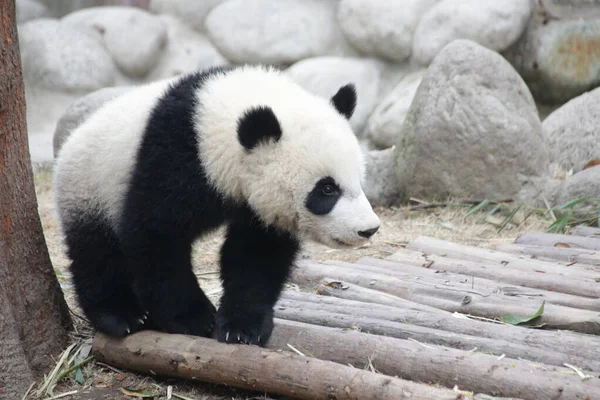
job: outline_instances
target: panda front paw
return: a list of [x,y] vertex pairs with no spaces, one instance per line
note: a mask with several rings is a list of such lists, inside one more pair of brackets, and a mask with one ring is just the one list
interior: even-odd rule
[[148,314],[141,312],[135,312],[131,310],[124,310],[117,313],[105,312],[91,313],[90,317],[92,325],[99,331],[112,336],[121,337],[138,332],[146,328],[146,323],[148,319]]
[[210,304],[190,310],[187,314],[174,316],[171,320],[163,322],[164,329],[167,333],[176,334],[184,334],[203,337],[211,337],[215,324],[215,317],[216,309]]
[[230,344],[241,344],[256,345],[264,347],[268,341],[271,335],[274,326],[273,321],[273,312],[271,311],[264,313],[251,313],[243,315],[239,313],[229,313],[220,309],[217,315],[216,324],[217,322],[217,341]]

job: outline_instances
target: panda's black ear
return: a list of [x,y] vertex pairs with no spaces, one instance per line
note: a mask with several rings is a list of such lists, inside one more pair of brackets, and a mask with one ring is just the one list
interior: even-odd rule
[[238,139],[241,145],[250,151],[261,142],[266,142],[271,139],[276,142],[280,139],[282,132],[280,124],[272,109],[267,106],[258,106],[247,110],[238,121],[237,129]]
[[346,117],[349,120],[352,116],[355,110],[356,105],[357,101],[357,96],[355,86],[352,84],[348,84],[341,87],[335,95],[331,99],[332,103],[339,113]]

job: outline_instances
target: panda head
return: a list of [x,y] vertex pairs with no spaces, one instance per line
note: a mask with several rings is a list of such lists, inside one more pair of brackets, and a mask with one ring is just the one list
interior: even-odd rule
[[[204,109],[198,122],[203,130],[202,155],[208,175],[216,189],[234,199],[248,203],[264,223],[286,230],[296,236],[336,248],[362,245],[379,229],[380,223],[363,191],[364,163],[362,151],[348,121],[353,114],[356,104],[356,91],[352,84],[345,85],[328,99],[314,96],[274,71],[258,69],[239,73],[239,85],[246,85],[251,95],[245,90],[231,102],[216,104],[219,91],[226,92],[225,85],[209,85],[209,94],[202,99]],[[237,116],[234,124],[218,114],[220,107],[231,107]],[[229,133],[231,128],[235,129],[235,143]]]

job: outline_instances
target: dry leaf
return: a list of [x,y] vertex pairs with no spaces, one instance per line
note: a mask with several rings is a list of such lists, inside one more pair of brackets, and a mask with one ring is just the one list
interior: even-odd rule
[[568,243],[558,242],[554,244],[554,247],[571,248],[571,247]]

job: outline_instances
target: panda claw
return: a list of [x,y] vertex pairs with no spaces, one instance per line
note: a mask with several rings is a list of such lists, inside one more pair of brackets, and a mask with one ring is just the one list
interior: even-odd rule
[[139,321],[138,322],[142,325],[146,322],[145,321],[143,318],[141,318],[137,320]]
[[129,327],[127,329],[126,327],[126,331],[129,335],[131,332],[131,331]]
[[237,339],[239,343],[241,340],[240,336],[242,335],[238,334]]
[[229,332],[228,330],[225,337],[225,341],[227,341],[229,337]]

